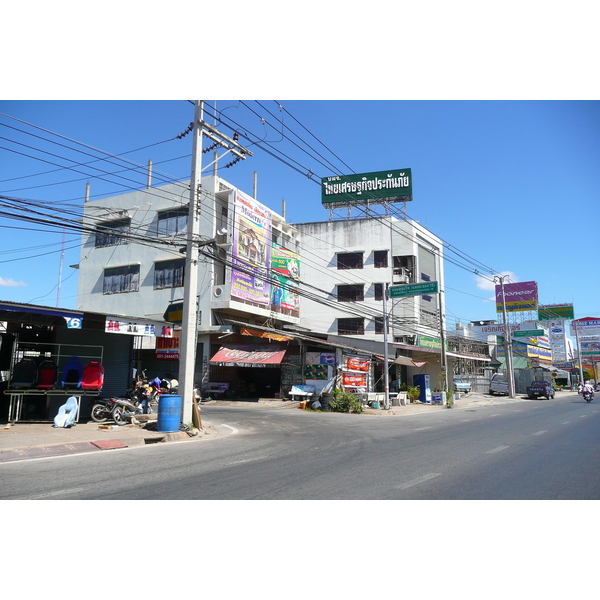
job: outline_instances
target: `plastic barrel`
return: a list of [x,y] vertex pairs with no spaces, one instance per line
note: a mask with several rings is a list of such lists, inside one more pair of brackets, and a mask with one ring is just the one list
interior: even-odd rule
[[330,412],[331,408],[330,404],[334,399],[334,395],[331,393],[323,393],[320,399],[321,404],[322,406],[321,410],[325,412]]
[[157,428],[158,432],[178,432],[181,421],[182,403],[180,395],[170,394],[164,394],[160,396],[158,409]]

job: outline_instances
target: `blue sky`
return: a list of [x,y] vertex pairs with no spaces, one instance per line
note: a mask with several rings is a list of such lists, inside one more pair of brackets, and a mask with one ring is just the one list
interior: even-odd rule
[[[321,206],[319,178],[334,174],[412,168],[414,201],[407,205],[408,216],[420,222],[461,254],[446,253],[462,265],[446,263],[447,322],[497,318],[491,290],[473,271],[510,273],[513,281],[537,281],[541,304],[573,303],[576,317],[600,316],[596,242],[600,227],[600,101],[330,101],[219,100],[215,104],[223,119],[222,131],[231,134],[234,125],[253,156],[227,169],[222,165],[231,159],[221,160],[220,176],[251,194],[254,171],[258,173],[258,200],[279,213],[285,198],[288,222],[326,220],[330,214]],[[122,193],[145,184],[144,166],[150,158],[154,163],[155,183],[161,178],[189,178],[191,138],[175,139],[193,119],[193,105],[187,101],[0,101],[0,192],[5,196],[82,206],[87,181],[93,198]],[[0,245],[0,298],[56,306],[63,236],[61,227],[42,227],[2,217],[3,236]],[[65,233],[60,306],[75,306],[77,272],[68,266],[78,262],[77,236]],[[106,174],[120,169],[106,161],[77,166],[103,151],[115,155],[141,148],[145,149],[126,154],[129,169],[140,164],[140,173]],[[260,139],[279,160],[252,143]],[[214,101],[207,101],[207,121],[214,115]],[[290,139],[307,150],[302,152]]]

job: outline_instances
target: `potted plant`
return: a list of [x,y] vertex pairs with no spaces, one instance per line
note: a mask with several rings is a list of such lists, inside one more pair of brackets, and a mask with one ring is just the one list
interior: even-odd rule
[[411,403],[415,403],[418,401],[420,394],[420,386],[408,386],[407,391],[408,395],[408,399],[409,397]]

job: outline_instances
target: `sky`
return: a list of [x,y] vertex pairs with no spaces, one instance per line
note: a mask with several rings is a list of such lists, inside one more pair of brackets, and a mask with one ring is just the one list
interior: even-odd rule
[[[407,203],[407,216],[421,223],[446,243],[445,286],[448,329],[458,322],[498,319],[493,298],[492,274],[509,274],[511,281],[537,281],[540,304],[573,303],[576,318],[600,315],[596,243],[600,225],[600,101],[412,100],[207,100],[205,118],[210,123],[218,116],[220,130],[231,136],[235,127],[252,156],[226,169],[230,154],[219,161],[219,175],[251,195],[256,171],[258,200],[280,214],[285,199],[286,221],[294,223],[329,219],[329,212],[321,205],[320,178],[332,175],[412,168],[414,201]],[[146,101],[0,100],[0,195],[36,202],[48,202],[80,211],[88,181],[92,200],[145,187],[147,161],[153,160],[154,184],[190,178],[191,135],[178,139],[194,118],[192,100]],[[76,306],[77,283],[78,235],[61,229],[60,217],[43,226],[2,216],[0,220],[0,299],[68,308]],[[212,152],[203,155],[203,167],[211,172]]]

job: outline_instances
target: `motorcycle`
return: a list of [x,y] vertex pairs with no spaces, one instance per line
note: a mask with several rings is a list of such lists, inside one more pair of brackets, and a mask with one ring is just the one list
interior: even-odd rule
[[106,422],[107,420],[112,418],[112,414],[113,404],[110,399],[106,398],[98,398],[92,407],[91,412],[91,417],[93,421],[100,423]]
[[592,401],[594,397],[594,396],[593,392],[589,391],[583,391],[583,397],[588,403]]
[[126,397],[122,398],[109,398],[112,408],[111,415],[114,422],[118,425],[123,425],[131,421],[136,415],[149,414],[153,413],[151,402],[155,393],[150,385],[137,385],[133,392]]

